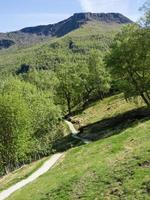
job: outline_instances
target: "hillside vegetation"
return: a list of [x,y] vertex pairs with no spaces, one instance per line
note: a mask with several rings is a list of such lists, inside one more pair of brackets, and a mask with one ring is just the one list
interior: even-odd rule
[[134,109],[139,108],[143,105],[142,104],[140,101],[139,104],[135,101],[126,101],[124,98],[123,94],[119,94],[117,95],[113,95],[104,99],[101,101],[98,100],[92,103],[82,112],[72,117],[74,121],[79,120],[82,127],[87,125],[92,124],[98,121],[109,118],[114,117],[118,115]]
[[[94,49],[98,50],[103,53],[107,50],[116,34],[121,28],[123,24],[119,24],[113,23],[112,24],[93,21],[95,22],[89,22],[81,27],[81,28],[69,33],[65,36],[60,38],[56,38],[50,39],[45,42],[30,47],[15,49],[6,50],[0,52],[0,74],[2,73],[6,74],[11,73],[15,74],[16,70],[23,64],[30,65],[31,68],[38,68],[37,63],[44,55],[45,62],[49,63],[47,64],[46,69],[53,69],[61,64],[65,63],[66,55],[73,62],[78,59],[84,61],[91,50]],[[75,57],[74,59],[71,57]],[[44,65],[43,68],[44,70]]]
[[[53,143],[64,136],[65,132],[65,128],[62,124],[62,119],[65,114],[71,113],[73,109],[78,109],[90,99],[99,97],[103,98],[104,94],[107,93],[110,87],[110,77],[103,65],[99,68],[99,63],[102,63],[102,57],[112,41],[112,39],[121,28],[121,24],[105,24],[95,21],[86,24],[79,29],[59,39],[50,40],[49,42],[37,45],[29,48],[11,49],[0,52],[0,72],[1,76],[0,93],[0,108],[1,138],[3,141],[0,150],[1,154],[0,169],[0,174],[2,175],[19,167],[24,164],[48,155],[52,152]],[[95,62],[95,68],[93,71],[92,62]],[[6,129],[9,129],[9,135],[6,135]],[[99,45],[95,46],[97,40],[99,40]],[[99,84],[101,80],[101,87]],[[101,75],[102,72],[105,76]]]
[[[149,198],[150,185],[149,172],[150,162],[149,164],[150,156],[150,149],[149,132],[150,124],[149,117],[142,120],[137,120],[130,126],[123,130],[118,134],[90,144],[74,148],[65,153],[65,157],[50,171],[38,179],[38,180],[12,195],[9,199],[15,200],[36,199],[63,199],[67,200],[74,199],[96,199],[100,200],[105,199],[143,199],[148,200]],[[85,110],[85,117],[89,109],[94,111],[94,109],[101,110],[97,105],[94,105]],[[114,101],[117,105],[123,101],[119,98],[113,97]],[[107,102],[113,98],[103,100],[103,106],[107,107]],[[100,122],[101,117],[98,113],[94,121]],[[114,131],[118,132],[119,124],[114,127]],[[117,111],[117,109],[113,108],[113,112]],[[124,109],[124,105],[120,110]],[[111,129],[111,126],[107,127]]]
[[[80,13],[55,25],[32,27],[22,30],[28,34],[55,34],[61,38],[54,38],[37,45],[28,47],[11,48],[0,52],[0,176],[3,176],[25,165],[57,152],[66,151],[65,157],[50,171],[39,179],[13,195],[10,199],[18,200],[59,199],[69,200],[74,199],[129,199],[148,199],[150,191],[149,173],[150,161],[149,153],[150,103],[150,28],[150,7],[146,3],[142,26],[134,24],[127,18],[119,14],[110,13],[104,14]],[[83,140],[91,140],[91,144],[83,146],[82,142],[68,134],[68,129],[64,123],[64,119],[71,120],[80,131],[79,136]]]

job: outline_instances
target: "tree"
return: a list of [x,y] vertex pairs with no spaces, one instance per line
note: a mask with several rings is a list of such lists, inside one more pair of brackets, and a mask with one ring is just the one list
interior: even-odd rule
[[90,99],[90,95],[93,99],[93,97],[97,97],[102,99],[104,95],[104,94],[108,93],[108,92],[110,88],[110,75],[106,69],[104,65],[103,60],[101,54],[100,54],[96,51],[92,51],[90,54],[88,63],[88,67],[89,73],[87,78],[87,82],[88,84],[86,88],[87,88],[87,92]]
[[110,76],[106,69],[102,60],[102,56],[100,57],[99,53],[95,51],[92,51],[89,56],[87,60],[77,61],[75,59],[76,63],[71,63],[71,61],[62,65],[60,65],[56,72],[57,73],[57,77],[59,80],[59,86],[57,92],[57,94],[61,101],[60,104],[65,105],[67,106],[67,110],[70,115],[72,111],[73,110],[78,109],[84,106],[89,100],[97,98],[103,98],[103,95],[109,91],[110,85]]
[[62,132],[57,132],[59,126],[62,118],[60,108],[54,104],[53,97],[50,92],[40,90],[36,86],[21,80],[14,78],[10,78],[10,77],[6,80],[5,80],[1,86],[0,91],[2,95],[9,95],[13,97],[13,96],[17,95],[22,99],[23,99],[27,106],[27,109],[29,109],[31,114],[31,123],[30,123],[32,127],[32,138],[34,147],[33,147],[31,152],[30,153],[31,157],[35,157],[35,159],[39,157],[39,155],[43,155],[41,156],[48,155],[52,150],[52,145],[58,137],[62,138]]
[[124,92],[126,97],[135,97],[140,95],[144,101],[147,105],[148,106],[150,106],[150,52],[149,48],[150,44],[150,29],[146,28],[142,28],[136,25],[129,25],[126,27],[124,27],[122,31],[116,38],[109,53],[106,58],[106,62],[107,66],[111,69],[111,71],[114,76],[118,81],[118,85],[120,89]]
[[79,76],[79,72],[80,70],[77,65],[71,63],[67,63],[65,64],[60,66],[57,70],[57,76],[59,80],[59,86],[57,92],[59,99],[60,97],[61,103],[62,105],[66,105],[67,107],[68,114],[71,114],[72,108],[80,103],[80,98],[82,91],[81,81],[81,77]]
[[5,169],[5,173],[9,172],[9,170],[12,170],[15,165],[15,164],[20,162],[26,158],[27,153],[29,153],[31,149],[32,139],[31,141],[32,128],[31,124],[32,124],[30,111],[27,106],[27,105],[23,99],[18,95],[17,94],[9,95],[5,94],[7,95],[0,95],[0,153],[1,163],[0,163]]
[[39,89],[43,91],[46,91],[52,94],[53,93],[55,93],[55,91],[59,83],[59,81],[56,76],[55,72],[49,70],[49,71],[42,70],[38,71],[39,70],[33,70],[22,76],[25,81],[30,83],[34,85]]

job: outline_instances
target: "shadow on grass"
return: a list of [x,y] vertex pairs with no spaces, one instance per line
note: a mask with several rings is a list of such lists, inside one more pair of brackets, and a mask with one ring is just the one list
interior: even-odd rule
[[132,127],[138,124],[139,122],[148,120],[149,118],[150,120],[150,109],[145,108],[143,107],[144,108],[135,109],[131,111],[126,112],[122,114],[117,115],[117,116],[101,120],[101,121],[88,125],[84,127],[80,128],[80,137],[81,137],[94,141],[108,137],[112,136],[113,135],[118,134],[124,130],[130,127]]
[[[150,109],[145,108],[143,107],[144,108],[135,109],[131,111],[126,112],[122,114],[117,115],[117,116],[101,120],[101,121],[82,127],[80,130],[79,136],[85,139],[87,139],[93,141],[99,140],[114,135],[121,133],[124,130],[131,127],[135,126],[140,122],[145,121],[150,119]],[[84,145],[82,142],[77,139],[74,139],[71,134],[70,134],[59,140],[55,142],[55,143],[53,146],[54,151],[56,152],[60,152],[67,151],[68,149],[82,145]]]
[[54,152],[62,152],[67,151],[67,150],[78,146],[83,145],[83,143],[77,139],[73,138],[72,135],[73,134],[70,134],[66,136],[59,140],[54,143],[53,148]]

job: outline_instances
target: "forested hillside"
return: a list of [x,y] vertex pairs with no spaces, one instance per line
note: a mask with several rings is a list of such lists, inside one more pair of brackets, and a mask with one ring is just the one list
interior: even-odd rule
[[[115,35],[121,28],[123,24],[111,23],[104,23],[95,21],[91,21],[86,24],[79,29],[70,33],[63,37],[55,39],[48,40],[48,41],[38,45],[29,48],[13,49],[2,51],[0,53],[0,69],[1,67],[0,73],[9,71],[14,72],[23,64],[27,64],[35,67],[36,63],[34,63],[41,59],[45,59],[48,64],[48,68],[53,68],[61,63],[65,60],[68,54],[71,60],[71,56],[77,58],[77,61],[80,56],[81,60],[85,59],[92,49],[96,49],[103,53],[107,50],[113,39]],[[42,58],[42,55],[46,57]]]

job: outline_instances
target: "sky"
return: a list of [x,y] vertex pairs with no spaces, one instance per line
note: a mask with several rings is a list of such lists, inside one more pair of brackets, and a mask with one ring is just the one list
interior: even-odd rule
[[18,30],[25,27],[40,25],[56,23],[71,16],[73,13],[84,12],[118,12],[123,14],[135,21],[139,19],[139,18],[142,13],[138,11],[145,1],[146,0],[0,0],[0,32],[6,32]]

